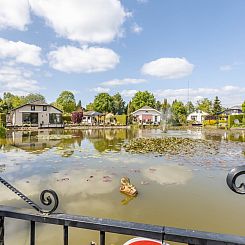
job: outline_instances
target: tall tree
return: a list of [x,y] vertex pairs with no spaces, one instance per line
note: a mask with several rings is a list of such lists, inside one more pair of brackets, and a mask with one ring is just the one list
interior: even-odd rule
[[156,100],[153,94],[147,91],[141,92],[143,91],[138,91],[134,96],[132,99],[131,104],[130,102],[131,107],[133,110],[137,110],[144,106],[149,106],[155,108],[156,104]]
[[212,113],[215,115],[216,115],[222,111],[222,108],[221,103],[218,97],[219,96],[216,96],[213,103]]
[[31,93],[27,95],[26,94],[25,99],[24,97],[26,103],[31,103],[37,101],[42,102],[46,102],[46,100],[44,96],[38,93]]
[[121,93],[116,93],[113,97],[112,95],[113,103],[113,113],[116,114],[120,115],[124,113],[125,111],[125,102],[120,94]]
[[162,105],[160,101],[158,99],[156,102],[155,109],[159,111],[161,111],[162,107]]
[[93,111],[94,110],[94,106],[93,103],[90,103],[86,105],[86,110],[89,111]]
[[162,104],[163,113],[166,113],[169,109],[171,106],[168,102],[166,98],[164,98],[164,100]]
[[81,100],[79,100],[76,106],[76,110],[81,110],[82,106]]
[[[245,126],[245,99],[242,105],[243,119],[243,123]],[[245,154],[245,151],[244,152]]]
[[191,101],[189,101],[188,103],[187,101],[186,108],[188,114],[189,114],[195,111],[195,107]]
[[104,113],[112,112],[114,107],[114,105],[113,98],[107,93],[99,93],[95,98],[93,104],[93,108],[94,110],[99,112]]
[[76,103],[74,94],[70,91],[63,91],[59,96],[56,101],[56,104],[62,106],[63,109],[65,113],[70,113],[74,111],[75,111],[76,107]]
[[208,98],[204,98],[204,99],[197,101],[197,109],[203,111],[207,113],[211,113],[212,109],[212,103]]
[[187,111],[185,106],[183,102],[175,100],[174,100],[172,104],[171,110],[172,114],[173,123],[176,124],[181,124],[186,123]]

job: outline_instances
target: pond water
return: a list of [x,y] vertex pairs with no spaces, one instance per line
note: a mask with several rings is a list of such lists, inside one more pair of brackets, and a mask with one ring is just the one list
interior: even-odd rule
[[[58,211],[67,213],[107,218],[192,229],[214,232],[241,235],[245,236],[244,226],[245,214],[244,210],[245,196],[233,193],[226,185],[226,177],[229,170],[236,166],[245,164],[245,132],[203,131],[169,131],[165,135],[159,130],[132,130],[122,129],[98,130],[92,130],[21,132],[15,132],[9,133],[8,139],[0,141],[0,175],[7,180],[33,200],[39,203],[39,195],[43,189],[54,189],[59,196],[60,204]],[[160,156],[156,154],[133,154],[125,152],[123,144],[137,137],[189,137],[195,139],[203,139],[215,142],[218,148],[216,152],[211,154],[199,151],[192,156],[186,155],[174,156],[170,155]],[[6,233],[6,245],[21,244],[29,244],[29,223],[21,221],[15,222],[7,220]],[[54,245],[62,244],[62,227],[38,224],[37,229],[37,244],[47,244]],[[99,233],[76,229],[70,229],[69,244],[87,244],[91,241],[98,242]],[[0,186],[0,204],[26,208],[29,207],[14,194],[4,186]],[[136,198],[129,198],[119,192],[120,178],[127,175],[133,184],[137,187],[139,194]],[[107,244],[123,244],[129,237],[117,235],[107,235]]]

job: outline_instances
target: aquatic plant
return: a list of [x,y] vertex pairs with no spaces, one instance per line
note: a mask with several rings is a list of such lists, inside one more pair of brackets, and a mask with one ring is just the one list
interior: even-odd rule
[[183,138],[171,137],[167,137],[165,138],[139,138],[131,140],[130,142],[124,145],[125,151],[132,153],[157,153],[161,155],[168,154],[175,155],[179,154],[190,155],[194,155],[198,153],[202,154],[205,152],[209,154],[215,154],[218,149],[216,143],[210,141],[198,139]]

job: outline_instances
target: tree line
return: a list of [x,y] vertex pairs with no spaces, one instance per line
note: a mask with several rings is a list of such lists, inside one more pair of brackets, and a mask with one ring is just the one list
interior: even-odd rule
[[[173,122],[182,124],[186,122],[187,115],[197,110],[200,110],[208,113],[212,115],[216,115],[225,109],[222,105],[220,100],[217,95],[212,101],[206,98],[197,101],[195,105],[190,101],[186,103],[179,100],[174,100],[171,104],[165,98],[162,102],[156,99],[152,93],[148,91],[138,91],[128,103],[124,101],[120,93],[116,93],[114,96],[107,93],[100,93],[96,95],[93,101],[86,106],[85,110],[91,110],[103,113],[124,114],[130,115],[134,111],[139,109],[144,106],[149,106],[160,111],[162,110],[171,112]],[[0,98],[0,113],[7,113],[12,109],[22,105],[36,101],[47,102],[43,95],[36,93],[31,93],[25,96],[19,96],[8,92],[3,94],[3,98]],[[71,114],[72,112],[81,110],[82,106],[80,99],[76,102],[74,94],[70,91],[62,91],[56,100],[51,104],[61,110],[66,114]],[[242,106],[245,113],[245,100]]]

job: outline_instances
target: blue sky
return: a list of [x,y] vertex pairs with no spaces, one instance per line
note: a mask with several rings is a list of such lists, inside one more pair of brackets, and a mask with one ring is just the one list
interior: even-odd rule
[[203,1],[189,0],[89,0],[0,0],[0,96],[5,90],[18,94],[25,94],[31,92],[39,92],[45,95],[49,103],[54,101],[62,90],[70,90],[74,92],[77,99],[81,99],[83,106],[90,102],[98,92],[121,93],[127,102],[138,90],[150,90],[160,100],[167,98],[171,101],[176,98],[186,102],[188,98],[188,81],[190,98],[193,102],[204,97],[212,99],[217,95],[221,98],[224,106],[240,104],[245,98],[245,14],[245,0],[207,0]]

